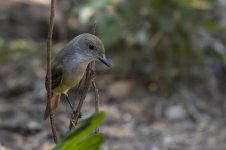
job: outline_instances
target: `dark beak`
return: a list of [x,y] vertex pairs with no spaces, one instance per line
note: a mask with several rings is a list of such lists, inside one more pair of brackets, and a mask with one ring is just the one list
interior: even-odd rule
[[111,67],[111,65],[109,61],[106,57],[105,55],[103,56],[99,56],[98,59],[104,64],[109,67]]

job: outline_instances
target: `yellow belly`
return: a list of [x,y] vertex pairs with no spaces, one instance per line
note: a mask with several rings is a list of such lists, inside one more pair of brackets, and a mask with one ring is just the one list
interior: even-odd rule
[[74,87],[79,83],[82,78],[82,75],[78,75],[80,76],[72,77],[66,77],[64,76],[62,80],[61,84],[54,89],[53,90],[53,94],[57,95],[63,93],[67,95],[68,90],[69,90]]

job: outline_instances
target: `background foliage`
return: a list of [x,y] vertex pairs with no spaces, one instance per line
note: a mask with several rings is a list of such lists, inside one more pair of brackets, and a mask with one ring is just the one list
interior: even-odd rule
[[[175,80],[186,83],[196,78],[200,79],[206,73],[205,66],[212,62],[225,66],[225,56],[224,45],[219,39],[224,36],[226,30],[221,26],[220,21],[214,14],[214,10],[222,5],[221,1],[211,0],[151,0],[129,1],[123,0],[119,1],[111,0],[99,0],[95,1],[83,1],[84,5],[73,8],[72,14],[79,18],[84,24],[88,22],[96,22],[98,25],[98,32],[103,40],[109,52],[113,53],[118,56],[114,62],[118,74],[133,77],[138,75],[142,76],[148,81],[154,81],[166,83],[171,83]],[[218,39],[214,39],[216,35]]]

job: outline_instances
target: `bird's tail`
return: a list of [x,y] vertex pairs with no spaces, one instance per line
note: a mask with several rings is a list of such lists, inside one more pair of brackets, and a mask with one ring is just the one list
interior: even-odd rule
[[[55,111],[56,107],[57,108],[60,98],[59,100],[59,95],[55,96],[52,96],[51,100],[50,101],[52,110]],[[49,104],[47,103],[45,111],[43,118],[45,120],[49,117],[50,113],[49,115]]]

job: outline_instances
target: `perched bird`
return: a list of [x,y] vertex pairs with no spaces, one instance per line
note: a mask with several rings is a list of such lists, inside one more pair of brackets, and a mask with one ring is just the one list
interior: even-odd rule
[[[50,102],[50,106],[54,111],[59,103],[59,99],[61,94],[65,94],[67,97],[67,92],[72,88],[76,86],[79,83],[83,76],[89,63],[96,60],[99,60],[107,66],[110,67],[110,64],[105,55],[105,51],[104,46],[102,42],[99,38],[94,35],[88,33],[84,33],[79,35],[73,39],[58,53],[57,53],[53,59],[52,64],[52,97]],[[47,104],[45,112],[43,119],[47,119],[49,116],[49,108],[48,104]],[[47,79],[46,81],[46,86],[47,84]]]

